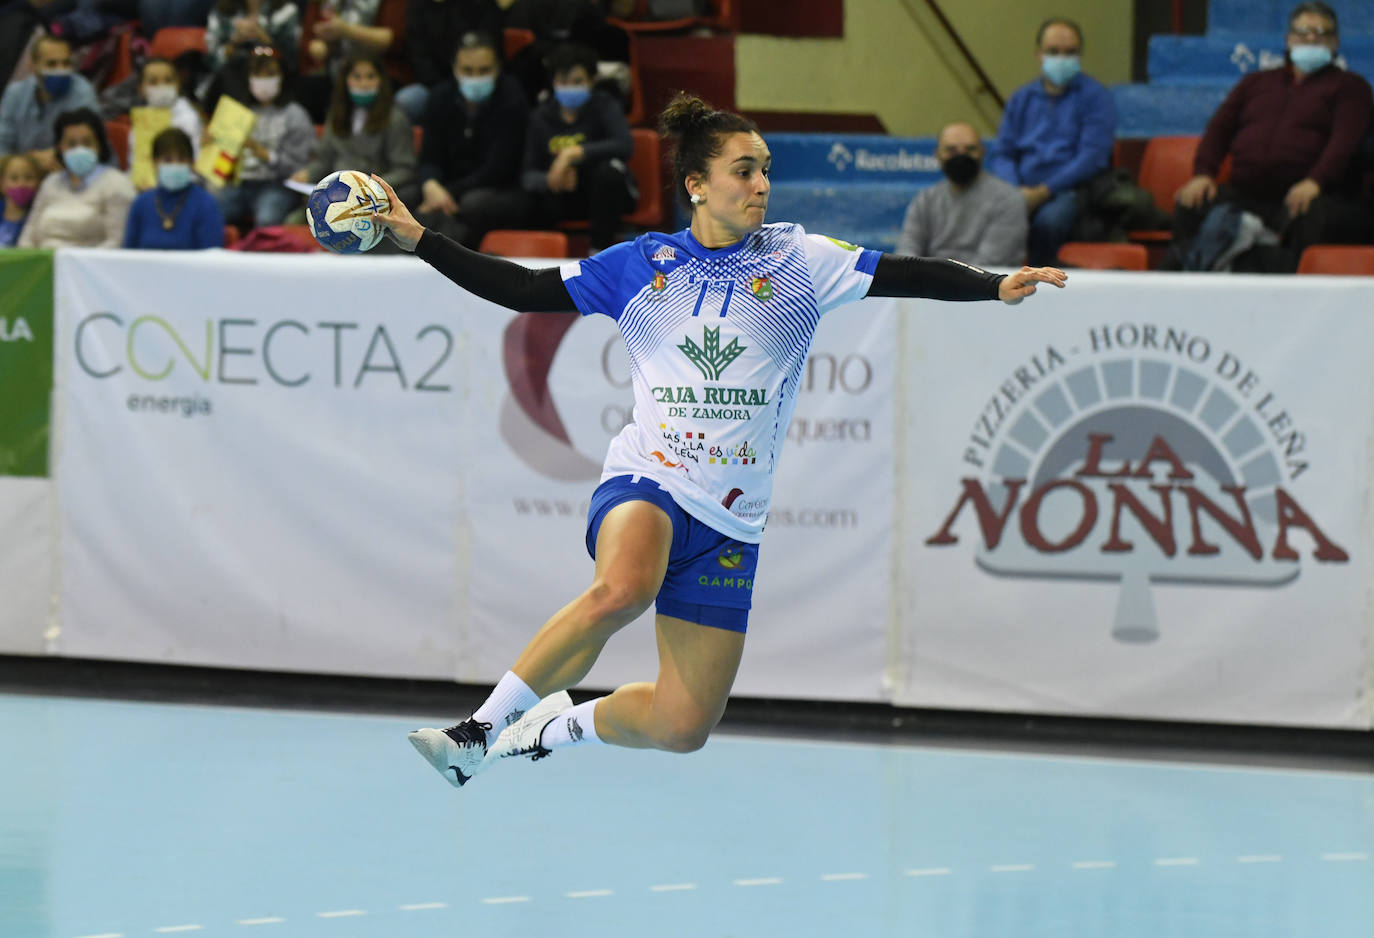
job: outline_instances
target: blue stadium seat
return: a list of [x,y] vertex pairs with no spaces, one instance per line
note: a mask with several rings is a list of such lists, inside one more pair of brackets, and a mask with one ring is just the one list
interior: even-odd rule
[[1150,85],[1136,84],[1116,86],[1112,89],[1117,110],[1118,125],[1116,134],[1118,138],[1147,138],[1157,136],[1199,135],[1234,83],[1234,79],[1217,83],[1202,83],[1171,85]]
[[[1287,26],[1287,16],[1298,0],[1210,0],[1208,17],[1208,33],[1218,35],[1266,33],[1271,36],[1282,36]],[[1374,5],[1367,0],[1327,0],[1337,15],[1342,35],[1346,38],[1363,34],[1374,34]]]
[[[1151,84],[1207,84],[1236,80],[1244,74],[1261,69],[1281,66],[1284,60],[1285,42],[1282,32],[1221,36],[1184,36],[1164,34],[1149,37],[1148,71]],[[1374,82],[1374,36],[1343,36],[1339,52],[1347,68]]]

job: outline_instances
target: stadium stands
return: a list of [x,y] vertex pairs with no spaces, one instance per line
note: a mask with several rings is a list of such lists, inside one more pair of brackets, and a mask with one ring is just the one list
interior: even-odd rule
[[479,249],[484,253],[507,257],[540,258],[559,258],[569,256],[569,238],[564,232],[497,229],[489,232],[484,236]]
[[1298,274],[1325,274],[1374,276],[1374,246],[1328,245],[1313,245],[1303,252],[1298,268]]
[[1059,250],[1059,261],[1063,266],[1086,269],[1143,271],[1148,269],[1148,253],[1143,245],[1123,243],[1067,242]]

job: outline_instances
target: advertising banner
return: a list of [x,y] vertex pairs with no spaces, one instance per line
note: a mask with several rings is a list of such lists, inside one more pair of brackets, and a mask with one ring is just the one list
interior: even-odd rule
[[1368,359],[1374,336],[1366,283],[1356,278],[1278,278],[1074,273],[1068,290],[1034,298],[1013,312],[989,307],[958,317],[933,304],[913,304],[903,346],[907,372],[904,488],[908,511],[901,564],[902,666],[898,703],[945,707],[1350,727],[1370,726],[1370,462],[1374,388]]
[[219,252],[59,252],[57,272],[58,362],[65,403],[64,433],[55,474],[60,487],[61,654],[288,670],[450,677],[458,670],[460,632],[455,626],[465,585],[455,548],[460,498],[455,467],[463,456],[463,319],[438,300],[448,283],[415,259],[258,256]]
[[53,254],[47,251],[8,249],[0,252],[0,597],[0,652],[37,653],[43,649],[43,634],[48,622],[52,573],[52,485],[47,481],[53,350]]

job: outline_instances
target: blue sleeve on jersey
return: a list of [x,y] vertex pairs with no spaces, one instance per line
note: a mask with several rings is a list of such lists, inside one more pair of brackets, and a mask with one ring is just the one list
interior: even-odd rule
[[855,264],[854,269],[858,271],[872,276],[876,269],[879,259],[881,256],[881,252],[865,248],[861,250],[860,255]]
[[603,314],[617,320],[629,299],[642,285],[627,293],[625,286],[626,271],[638,256],[635,242],[623,242],[612,246],[587,259],[577,262],[578,272],[573,276],[567,276],[566,271],[574,265],[565,265],[564,282],[578,309],[584,315]]

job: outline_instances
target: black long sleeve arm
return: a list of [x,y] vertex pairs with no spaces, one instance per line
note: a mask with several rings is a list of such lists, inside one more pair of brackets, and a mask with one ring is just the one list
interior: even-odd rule
[[576,312],[576,306],[557,267],[530,269],[518,264],[470,250],[441,234],[427,229],[416,246],[415,254],[462,288],[486,300],[519,312]]
[[949,301],[969,301],[998,299],[1000,285],[1005,276],[988,272],[976,267],[955,260],[885,254],[880,255],[867,296],[918,297]]

